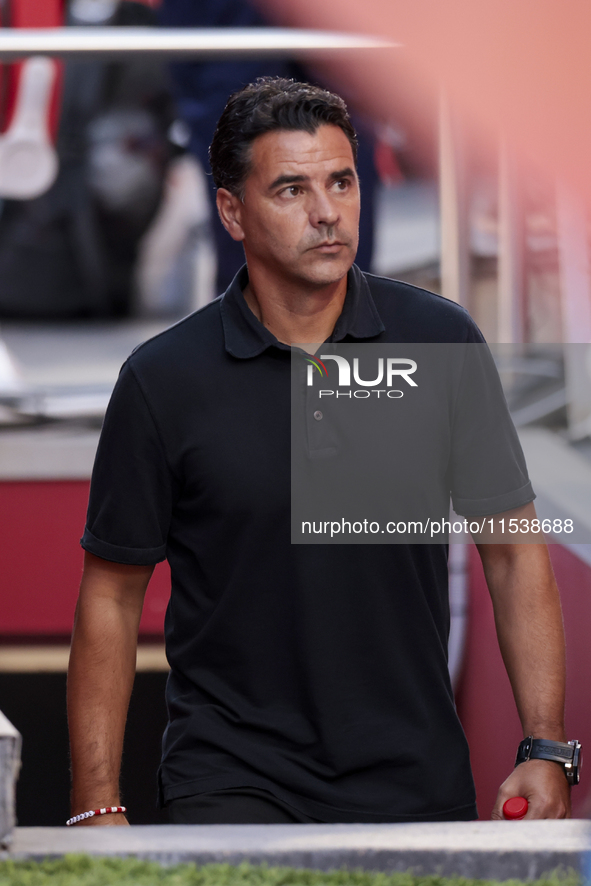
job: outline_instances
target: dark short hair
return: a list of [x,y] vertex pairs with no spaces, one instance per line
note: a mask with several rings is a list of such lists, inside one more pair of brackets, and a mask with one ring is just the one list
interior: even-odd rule
[[231,95],[217,125],[209,151],[210,163],[215,185],[242,197],[244,185],[250,171],[251,143],[260,135],[277,130],[305,131],[313,135],[319,126],[327,124],[340,127],[349,141],[355,162],[357,161],[357,138],[344,101],[339,96],[319,87],[290,79],[275,77],[262,77]]

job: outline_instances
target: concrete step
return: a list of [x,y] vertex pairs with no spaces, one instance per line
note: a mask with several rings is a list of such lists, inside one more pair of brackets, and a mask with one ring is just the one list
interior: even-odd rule
[[8,840],[15,824],[15,788],[21,761],[21,736],[0,710],[0,847]]
[[133,856],[166,864],[193,862],[200,864],[219,862],[238,864],[244,861],[327,871],[342,868],[389,872],[412,870],[416,874],[462,875],[469,878],[534,879],[560,868],[580,871],[585,854],[591,847],[591,822],[580,820],[562,821],[492,822],[360,825],[169,825],[118,827],[16,828],[8,858],[37,860],[60,857],[67,853],[86,853],[98,856]]

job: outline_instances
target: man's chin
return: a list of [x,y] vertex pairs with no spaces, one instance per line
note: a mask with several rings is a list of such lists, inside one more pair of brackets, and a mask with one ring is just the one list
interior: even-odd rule
[[355,255],[350,253],[346,257],[328,254],[322,256],[321,260],[316,259],[314,262],[305,267],[299,267],[300,274],[298,275],[303,279],[311,286],[320,288],[340,282],[346,276],[354,261]]

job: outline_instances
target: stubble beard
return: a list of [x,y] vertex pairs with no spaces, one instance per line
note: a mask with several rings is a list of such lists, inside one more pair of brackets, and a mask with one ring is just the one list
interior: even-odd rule
[[[306,237],[299,247],[298,251],[300,258],[297,270],[297,276],[311,286],[315,288],[320,288],[337,282],[343,278],[347,273],[354,261],[357,249],[357,245],[351,236],[340,232],[336,226],[330,226],[320,235]],[[314,254],[313,250],[326,241],[336,241],[343,245],[338,253],[318,253]],[[306,260],[307,255],[311,255],[314,259],[309,265]]]
[[299,247],[301,253],[308,251],[317,247],[321,244],[327,241],[334,241],[342,243],[346,248],[352,249],[352,238],[350,235],[340,231],[336,225],[326,226],[323,232],[316,233],[306,236]]

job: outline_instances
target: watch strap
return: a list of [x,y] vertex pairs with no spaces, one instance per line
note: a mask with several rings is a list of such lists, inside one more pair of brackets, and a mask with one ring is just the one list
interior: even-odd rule
[[580,756],[580,743],[576,740],[569,742],[560,742],[552,740],[538,739],[529,736],[519,744],[515,766],[530,759],[541,759],[555,762],[562,766],[570,784],[577,784],[579,780]]

